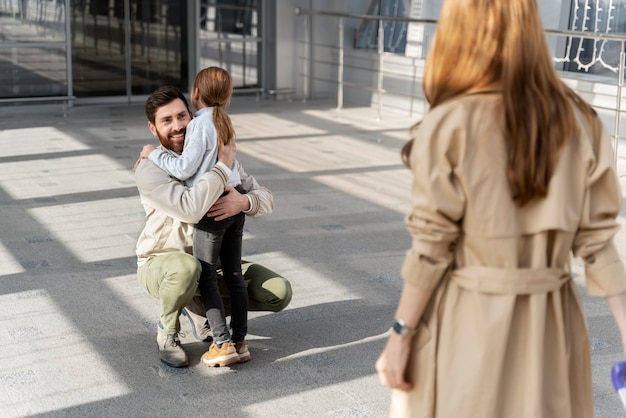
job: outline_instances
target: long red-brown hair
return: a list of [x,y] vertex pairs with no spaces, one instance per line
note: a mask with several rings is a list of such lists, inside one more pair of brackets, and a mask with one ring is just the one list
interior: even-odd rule
[[[467,93],[488,89],[496,84],[502,92],[504,119],[504,135],[507,147],[507,175],[514,200],[521,206],[536,198],[546,196],[550,179],[554,172],[563,146],[575,135],[578,130],[573,106],[577,106],[592,124],[597,139],[599,127],[595,111],[572,90],[563,83],[554,69],[545,34],[535,0],[446,0],[442,8],[433,45],[426,62],[423,84],[424,94],[431,107]],[[408,167],[412,141],[403,148],[402,157]]]
[[230,74],[225,70],[219,67],[206,67],[197,74],[192,87],[199,90],[201,100],[206,106],[213,107],[213,121],[217,131],[218,139],[222,144],[227,145],[230,141],[235,139],[235,131],[230,118],[223,109],[230,104],[233,88],[233,83]]

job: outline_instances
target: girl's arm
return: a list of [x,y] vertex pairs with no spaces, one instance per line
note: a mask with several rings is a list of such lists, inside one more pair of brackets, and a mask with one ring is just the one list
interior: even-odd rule
[[[207,129],[203,129],[195,123],[196,119],[193,119],[187,126],[185,137],[185,143],[183,151],[178,157],[158,149],[156,149],[150,153],[149,158],[152,162],[172,176],[180,180],[186,180],[195,175],[200,167],[211,142],[210,133]],[[216,152],[217,145],[217,141],[212,141],[213,145],[213,151]]]

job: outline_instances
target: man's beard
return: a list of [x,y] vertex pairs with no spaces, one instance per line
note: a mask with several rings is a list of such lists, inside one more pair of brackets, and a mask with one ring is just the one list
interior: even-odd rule
[[[181,143],[176,141],[171,140],[168,136],[161,134],[157,128],[156,132],[159,140],[162,146],[178,154],[182,154],[183,150],[184,142]],[[170,136],[177,135],[181,133],[185,134],[186,128],[176,132],[172,132],[169,134]]]

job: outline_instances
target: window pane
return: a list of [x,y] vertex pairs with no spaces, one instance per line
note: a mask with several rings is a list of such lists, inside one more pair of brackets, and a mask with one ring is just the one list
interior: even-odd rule
[[65,15],[64,0],[46,0],[42,1],[26,0],[7,0],[0,2],[0,42],[65,42]]
[[67,94],[66,71],[66,57],[64,48],[21,48],[0,48],[0,93],[0,97],[6,98],[15,97],[44,96],[55,96]]
[[67,61],[65,42],[65,0],[5,0],[0,3],[0,98],[15,98],[35,96],[50,96],[67,95]]
[[[614,77],[618,70],[619,62],[619,54],[621,50],[621,42],[604,40],[584,39],[568,36],[565,48],[565,59],[558,61],[564,61],[564,67],[566,71],[586,73]],[[569,30],[603,34],[624,34],[626,30],[626,0],[572,0],[569,25]]]
[[187,43],[187,2],[178,0],[143,0],[135,2],[131,10],[131,56],[132,94],[149,94],[157,88],[163,85],[176,86],[187,91],[188,67],[189,63]]
[[234,86],[237,88],[258,86],[258,48],[260,41],[258,30],[259,9],[257,0],[219,0],[215,1],[201,0],[199,40],[200,50],[200,68],[212,66],[220,66],[228,70],[233,79]]
[[[128,4],[123,0],[73,0],[75,4],[72,10],[72,47],[74,92],[77,97],[127,95],[127,52],[130,55],[131,94],[149,94],[158,87],[167,84],[187,90],[188,56],[186,22],[186,1],[172,0],[127,0]],[[126,45],[126,36],[127,24],[130,29],[130,45]]]
[[[390,21],[383,21],[384,43],[384,51],[393,53],[404,54],[407,41],[407,33],[408,23],[404,22]],[[393,17],[409,17],[405,8],[406,1],[402,0],[384,0],[370,4],[370,10],[367,10],[366,14]],[[365,20],[361,25],[358,31],[357,48],[377,50],[378,46],[378,21],[374,20]]]

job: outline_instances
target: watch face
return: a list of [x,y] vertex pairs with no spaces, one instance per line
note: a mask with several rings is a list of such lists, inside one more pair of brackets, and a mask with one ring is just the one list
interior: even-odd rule
[[393,325],[393,329],[395,333],[402,336],[406,334],[407,332],[407,330],[403,323],[399,321],[395,321]]
[[400,319],[395,321],[392,327],[393,331],[398,335],[403,336],[412,336],[416,334],[418,330],[413,330],[407,327],[404,322],[404,321]]

